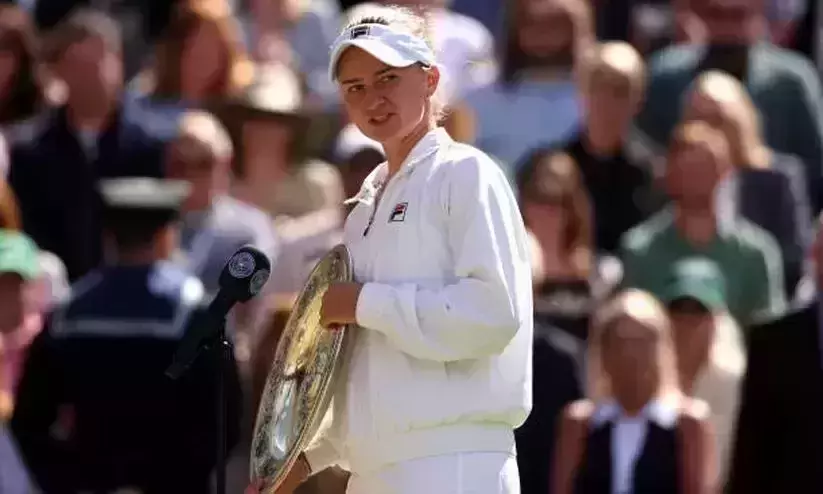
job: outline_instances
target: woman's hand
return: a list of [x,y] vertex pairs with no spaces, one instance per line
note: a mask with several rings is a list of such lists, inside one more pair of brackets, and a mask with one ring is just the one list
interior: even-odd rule
[[[276,494],[292,494],[311,474],[311,468],[305,456],[301,454],[297,461],[281,484],[274,493]],[[261,479],[256,482],[248,486],[243,494],[261,494],[261,489],[264,483]]]
[[330,285],[325,293],[323,297],[320,319],[320,324],[329,329],[336,329],[341,326],[356,323],[356,308],[359,295],[362,288],[362,284],[349,282],[338,282]]

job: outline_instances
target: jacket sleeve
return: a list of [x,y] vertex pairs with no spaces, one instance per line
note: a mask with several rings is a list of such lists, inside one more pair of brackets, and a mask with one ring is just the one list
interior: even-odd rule
[[425,287],[412,283],[365,283],[357,302],[356,317],[359,326],[383,333],[398,349],[420,359],[442,361],[474,359],[501,353],[531,314],[531,276],[525,229],[514,196],[502,170],[486,155],[474,155],[445,165],[451,167],[443,176],[442,188],[443,223],[453,265],[452,280],[439,287]]
[[807,60],[797,60],[797,69],[796,77],[786,80],[785,94],[789,94],[794,96],[781,101],[791,105],[790,115],[793,132],[789,133],[791,152],[803,160],[810,182],[810,198],[815,213],[819,212],[823,204],[823,199],[819,194],[820,186],[823,181],[823,90],[815,67]]
[[752,257],[752,269],[747,273],[751,283],[752,293],[751,305],[747,309],[743,324],[751,324],[758,321],[772,319],[786,313],[787,305],[785,294],[785,286],[782,257],[780,249],[771,234],[762,230],[758,232],[761,237],[762,250],[756,251]]

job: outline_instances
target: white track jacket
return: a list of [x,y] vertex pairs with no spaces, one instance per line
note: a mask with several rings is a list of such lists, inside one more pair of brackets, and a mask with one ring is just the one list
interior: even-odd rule
[[399,172],[386,184],[380,201],[375,202],[379,185],[387,173],[386,162],[375,169],[354,199],[357,204],[346,221],[344,240],[353,257],[356,281],[364,283],[355,312],[359,328],[352,328],[349,361],[334,395],[331,425],[305,454],[315,472],[336,462],[361,475],[397,462],[429,456],[465,452],[514,452],[514,429],[525,420],[532,405],[532,285],[527,236],[512,189],[500,167],[477,148],[454,142],[442,128],[431,131],[415,146]]

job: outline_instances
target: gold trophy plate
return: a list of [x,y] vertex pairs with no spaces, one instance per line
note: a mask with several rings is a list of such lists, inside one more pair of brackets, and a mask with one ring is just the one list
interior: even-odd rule
[[314,438],[329,407],[336,378],[342,365],[347,328],[330,331],[320,325],[320,311],[324,294],[330,283],[353,281],[352,261],[348,249],[342,244],[335,247],[318,262],[296,301],[277,346],[275,357],[270,369],[257,413],[250,455],[250,474],[252,483],[258,485],[262,494],[271,494],[281,484],[299,456]]

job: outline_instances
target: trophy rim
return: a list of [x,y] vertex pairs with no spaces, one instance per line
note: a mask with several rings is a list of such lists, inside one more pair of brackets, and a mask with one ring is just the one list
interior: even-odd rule
[[[332,371],[323,376],[315,405],[307,414],[309,418],[300,427],[297,436],[275,475],[267,477],[260,476],[257,468],[262,462],[261,457],[255,454],[255,446],[260,436],[266,432],[262,430],[264,422],[265,410],[270,408],[270,403],[277,394],[277,389],[285,382],[277,380],[275,364],[285,361],[284,355],[286,351],[284,335],[295,330],[298,313],[292,309],[277,346],[275,356],[271,363],[261,399],[256,412],[250,455],[250,476],[252,483],[263,482],[260,486],[260,494],[273,494],[290,472],[299,457],[315,437],[329,408],[333,395],[332,390],[340,373],[347,347],[349,324],[343,327],[333,333],[332,352],[334,361]],[[307,294],[306,289],[327,259],[338,256],[344,260],[343,275],[338,281],[352,281],[354,276],[350,250],[343,244],[338,244],[327,253],[313,268],[303,288],[292,306],[297,307]]]

